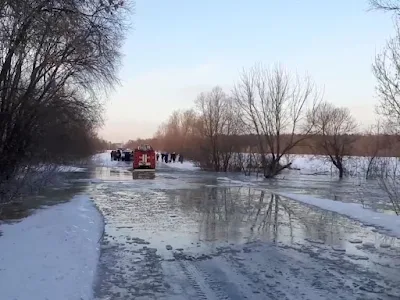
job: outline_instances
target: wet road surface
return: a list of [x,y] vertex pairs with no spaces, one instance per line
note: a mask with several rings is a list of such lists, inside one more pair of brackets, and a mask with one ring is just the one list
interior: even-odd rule
[[92,196],[104,216],[105,227],[95,293],[97,299],[289,299],[400,299],[400,240],[377,233],[375,228],[362,225],[333,213],[308,207],[254,187],[223,186],[215,175],[174,169],[161,165],[154,179],[135,180],[122,162],[117,168],[97,168],[91,189]]

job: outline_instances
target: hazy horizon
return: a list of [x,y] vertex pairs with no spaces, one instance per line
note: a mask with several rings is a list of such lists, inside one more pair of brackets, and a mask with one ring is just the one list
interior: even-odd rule
[[309,74],[320,88],[324,90],[324,99],[337,105],[349,107],[357,121],[365,126],[374,122],[374,107],[377,102],[375,94],[375,80],[371,68],[375,55],[381,51],[387,40],[395,33],[391,15],[375,11],[368,11],[368,0],[340,1],[332,3],[311,0],[306,3],[287,1],[276,3],[258,0],[248,1],[244,7],[243,2],[222,0],[218,1],[188,2],[175,0],[166,2],[137,0],[132,22],[135,28],[129,32],[123,50],[123,66],[119,75],[122,83],[110,97],[106,107],[106,122],[100,133],[103,138],[115,142],[151,137],[160,125],[174,110],[191,108],[198,93],[208,90],[218,84],[228,92],[237,78],[241,69],[250,67],[257,62],[268,64],[282,63],[289,71]]

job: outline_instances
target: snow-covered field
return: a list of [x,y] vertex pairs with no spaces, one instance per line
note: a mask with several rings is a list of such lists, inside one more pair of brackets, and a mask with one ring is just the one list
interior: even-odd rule
[[[365,177],[368,167],[371,175],[378,176],[386,176],[395,177],[400,175],[400,158],[392,157],[377,157],[371,160],[371,157],[362,157],[352,156],[350,157],[345,157],[344,164],[346,171],[346,175],[352,176]],[[302,174],[307,175],[322,175],[337,176],[338,172],[336,168],[328,158],[324,156],[308,155],[294,155],[286,155],[282,157],[282,163],[288,163],[292,161],[291,170],[285,170],[290,172],[298,171]],[[183,164],[177,163],[171,163],[171,167],[189,170],[198,170],[199,168],[189,161],[185,161]],[[246,158],[249,154],[242,153],[245,161],[244,163],[246,166]],[[105,164],[108,165],[109,161]]]
[[80,299],[85,300],[92,299],[92,287],[95,276],[99,253],[99,247],[98,243],[103,229],[102,218],[91,200],[85,196],[77,196],[69,202],[37,210],[34,214],[18,222],[10,224],[1,224],[0,251],[0,298],[10,300],[14,299],[23,300],[37,300],[50,299],[65,300]]
[[[301,173],[310,175],[319,174],[333,175],[337,174],[337,170],[328,158],[323,156],[307,155],[289,155],[283,158],[283,162],[292,162],[292,169],[299,169]],[[375,175],[391,176],[393,175],[398,176],[400,169],[400,159],[393,157],[381,157],[373,159],[370,167],[371,171],[369,171]],[[365,176],[370,162],[371,158],[367,157],[361,157],[354,156],[344,158],[344,164],[348,175],[353,176]]]

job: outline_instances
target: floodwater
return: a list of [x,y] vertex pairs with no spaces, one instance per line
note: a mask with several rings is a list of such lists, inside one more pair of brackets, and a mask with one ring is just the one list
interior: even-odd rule
[[251,184],[255,184],[259,187],[271,190],[282,192],[306,194],[321,198],[350,203],[358,203],[371,210],[390,214],[394,214],[393,208],[389,198],[384,194],[378,181],[373,179],[369,180],[358,177],[346,177],[340,180],[337,176],[323,175],[312,175],[302,174],[301,171],[294,170],[286,171],[275,179],[263,180],[263,178],[249,177],[239,174],[227,176],[231,179],[237,180]]
[[[327,211],[309,207],[271,193],[269,189],[306,189],[306,182],[301,183],[285,179],[249,186],[225,186],[216,174],[179,170],[162,165],[158,169],[155,177],[133,179],[127,164],[122,162],[112,168],[100,166],[94,170],[88,190],[104,216],[105,227],[95,291],[96,299],[297,299],[385,299],[400,299],[400,240],[378,233],[376,229]],[[332,184],[332,190],[339,189]]]

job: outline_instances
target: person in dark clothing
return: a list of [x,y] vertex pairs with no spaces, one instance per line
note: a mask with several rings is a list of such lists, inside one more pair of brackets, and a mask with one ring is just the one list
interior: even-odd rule
[[164,161],[165,159],[165,153],[161,153],[161,161]]
[[168,163],[168,153],[165,153],[165,158],[164,156],[165,160],[165,163]]
[[113,160],[115,155],[115,151],[113,149],[111,152],[111,160]]
[[158,163],[159,159],[159,153],[157,153],[156,156],[156,160]]
[[179,154],[179,158],[178,159],[180,163],[183,163],[183,155],[181,154]]

